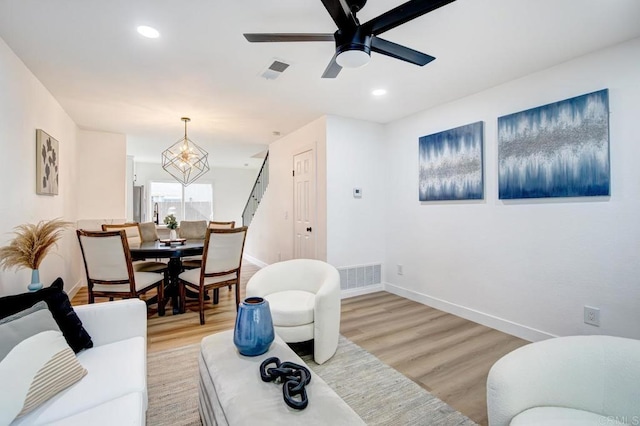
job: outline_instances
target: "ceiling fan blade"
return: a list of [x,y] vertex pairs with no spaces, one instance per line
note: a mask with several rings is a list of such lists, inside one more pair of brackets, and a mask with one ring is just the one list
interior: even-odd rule
[[334,21],[338,28],[343,29],[355,28],[357,26],[357,22],[348,5],[345,0],[322,0],[322,2]]
[[245,33],[244,36],[249,42],[300,42],[323,41],[328,41],[335,42],[334,34],[318,33],[250,33]]
[[373,19],[360,26],[369,34],[378,35],[427,13],[453,2],[454,0],[411,0]]
[[398,59],[421,66],[423,66],[435,59],[434,57],[406,47],[374,36],[371,41],[371,50],[378,53]]
[[335,54],[328,65],[324,72],[322,76],[322,78],[336,78],[337,76],[340,72],[342,68],[341,66],[337,64],[336,60],[337,54]]

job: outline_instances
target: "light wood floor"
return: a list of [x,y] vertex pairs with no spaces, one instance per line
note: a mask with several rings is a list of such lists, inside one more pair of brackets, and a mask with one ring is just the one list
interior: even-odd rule
[[[386,292],[379,292],[342,300],[341,333],[348,338],[479,424],[487,425],[486,400],[486,377],[491,366],[502,356],[527,342],[517,338]],[[206,304],[206,325],[199,326],[197,301],[187,302],[187,313],[173,316],[169,305],[165,317],[159,317],[151,310],[148,322],[148,351],[153,352],[200,342],[204,336],[233,328],[235,320],[234,290],[221,289],[219,305]],[[241,297],[244,297],[244,288],[248,279],[259,268],[245,261],[242,271]],[[84,288],[71,300],[74,305],[87,303],[87,292]]]

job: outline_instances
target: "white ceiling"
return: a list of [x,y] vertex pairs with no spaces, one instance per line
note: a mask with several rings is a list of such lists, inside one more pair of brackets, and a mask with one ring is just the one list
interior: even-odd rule
[[[247,43],[242,32],[335,32],[335,25],[319,0],[189,0],[0,0],[0,36],[49,90],[76,123],[84,129],[126,133],[129,153],[139,161],[160,162],[160,153],[183,134],[182,116],[190,116],[189,137],[209,151],[212,166],[258,167],[262,160],[251,158],[279,137],[272,135],[275,130],[284,135],[327,113],[383,123],[459,98],[640,35],[640,0],[459,0],[382,35],[386,39],[435,56],[436,60],[423,68],[376,54],[365,68],[343,69],[337,79],[319,78],[334,53],[333,43]],[[362,23],[402,3],[397,0],[370,0],[358,16]],[[292,64],[277,80],[267,80],[259,76],[275,58]],[[137,25],[149,25],[161,31],[160,39],[143,39],[136,31]],[[373,88],[386,88],[389,94],[376,99],[370,93]]]

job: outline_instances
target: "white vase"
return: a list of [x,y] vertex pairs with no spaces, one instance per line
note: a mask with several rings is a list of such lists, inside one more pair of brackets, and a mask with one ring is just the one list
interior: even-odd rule
[[177,234],[175,229],[171,229],[170,232],[170,240],[176,240],[177,238]]

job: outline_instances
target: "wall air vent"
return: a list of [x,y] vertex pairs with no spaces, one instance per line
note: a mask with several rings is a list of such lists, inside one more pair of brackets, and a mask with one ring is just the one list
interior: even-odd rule
[[281,60],[274,60],[264,71],[260,76],[269,80],[273,80],[277,78],[288,68],[290,64],[286,63]]
[[381,264],[370,264],[372,265],[367,265],[348,267],[337,268],[340,274],[341,290],[352,290],[366,288],[366,287],[379,285],[382,283],[381,276]]

